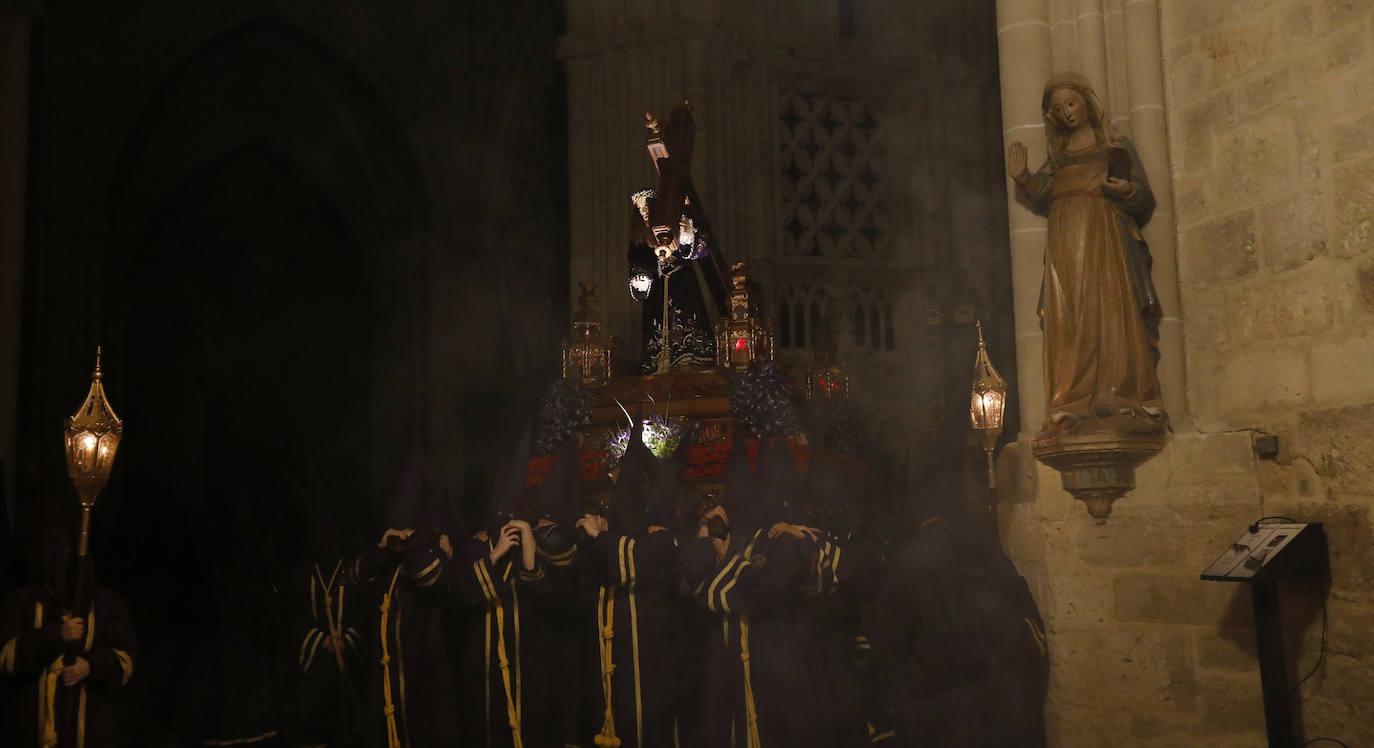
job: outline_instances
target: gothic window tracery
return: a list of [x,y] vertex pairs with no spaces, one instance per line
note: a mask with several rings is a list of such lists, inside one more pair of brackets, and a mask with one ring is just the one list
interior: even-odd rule
[[782,255],[791,257],[826,258],[891,259],[895,249],[886,209],[889,188],[886,167],[884,108],[879,100],[858,96],[785,91],[780,93],[779,128],[779,183]]

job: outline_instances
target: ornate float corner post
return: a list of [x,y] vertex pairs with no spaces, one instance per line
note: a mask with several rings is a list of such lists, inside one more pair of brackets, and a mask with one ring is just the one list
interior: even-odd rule
[[735,263],[731,269],[731,286],[729,316],[718,323],[716,335],[717,341],[717,366],[724,368],[744,369],[755,360],[769,361],[773,359],[773,341],[772,332],[766,321],[762,319],[750,297],[747,263]]
[[1090,515],[1101,524],[1109,517],[1114,502],[1135,487],[1134,469],[1162,451],[1170,430],[1156,367],[1161,306],[1150,273],[1151,259],[1140,230],[1152,216],[1156,201],[1133,143],[1116,131],[1102,102],[1084,75],[1067,71],[1052,76],[1043,87],[1041,103],[1048,158],[1032,173],[1024,144],[1013,142],[1007,148],[1007,169],[1030,210],[1049,219],[1039,311],[1043,333],[1047,417],[1031,441],[1034,457],[1060,472],[1064,489],[1086,504]]
[[578,309],[573,315],[571,335],[564,343],[562,349],[562,378],[589,388],[598,388],[612,377],[611,345],[603,331],[598,299],[595,292],[595,282],[578,281],[582,291],[578,299]]

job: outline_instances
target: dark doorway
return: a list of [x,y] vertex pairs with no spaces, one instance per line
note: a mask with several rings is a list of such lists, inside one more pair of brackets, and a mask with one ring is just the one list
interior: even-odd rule
[[[124,496],[138,497],[106,510],[117,515],[120,545],[102,558],[103,577],[117,581],[141,627],[140,638],[164,643],[148,653],[167,661],[144,662],[135,702],[168,704],[197,695],[176,688],[198,680],[183,671],[204,638],[235,617],[224,615],[224,592],[207,583],[226,563],[267,597],[300,550],[311,499],[324,500],[357,523],[368,504],[369,330],[367,285],[360,251],[331,202],[288,163],[263,147],[247,146],[202,170],[167,199],[144,235],[131,284],[126,339],[129,382],[121,409],[140,434],[120,454]],[[148,693],[164,683],[168,693]]]

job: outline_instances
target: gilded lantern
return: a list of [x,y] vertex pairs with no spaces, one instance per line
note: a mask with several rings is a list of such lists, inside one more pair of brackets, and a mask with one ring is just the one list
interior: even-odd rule
[[81,503],[82,514],[78,553],[83,557],[87,554],[90,514],[101,491],[108,481],[111,470],[122,435],[123,425],[112,409],[104,392],[101,368],[101,350],[98,346],[96,364],[88,392],[82,404],[72,416],[66,419],[64,438],[68,473]]
[[747,267],[746,263],[737,263],[732,266],[730,308],[729,317],[720,321],[717,326],[717,366],[732,368],[745,368],[755,360],[771,360],[773,355],[773,343],[771,330],[752,305],[749,297]]
[[579,383],[587,387],[599,387],[611,377],[611,345],[603,332],[598,299],[595,293],[595,282],[580,281],[581,293],[578,300],[578,308],[573,317],[571,336],[564,342],[562,375],[565,379]]
[[101,351],[98,346],[96,363],[88,393],[75,414],[65,420],[65,445],[68,474],[74,485],[83,507],[89,508],[94,505],[99,494],[107,482],[122,435],[123,425],[110,406],[103,387],[103,375],[100,367]]
[[978,348],[975,360],[970,405],[971,428],[981,438],[982,446],[987,456],[990,486],[995,486],[993,466],[993,452],[1003,428],[1007,384],[994,368],[989,360],[981,329],[981,322],[977,322]]
[[849,393],[849,376],[847,364],[835,361],[834,351],[822,349],[814,353],[814,366],[806,372],[806,395],[808,399],[821,401],[846,398]]

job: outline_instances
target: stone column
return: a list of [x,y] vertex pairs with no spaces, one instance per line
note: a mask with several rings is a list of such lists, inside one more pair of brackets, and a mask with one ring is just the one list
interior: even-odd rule
[[26,210],[30,64],[30,37],[32,18],[39,8],[37,0],[0,0],[0,459],[4,466],[4,483],[0,491],[10,504],[3,509],[11,513],[17,471],[17,431],[22,300]]
[[[1045,142],[1039,92],[1053,71],[1049,0],[997,0],[997,16],[1004,141],[1022,141],[1028,147],[1030,168],[1035,169],[1045,158]],[[1045,416],[1045,385],[1043,365],[1043,335],[1039,325],[1038,306],[1046,232],[1045,222],[1016,200],[1016,186],[1007,179],[1020,419],[1023,431],[1034,432]]]
[[1126,0],[1122,5],[1122,21],[1125,31],[1126,86],[1128,91],[1130,130],[1158,203],[1152,221],[1142,230],[1154,258],[1153,277],[1164,315],[1161,323],[1159,377],[1167,410],[1176,430],[1191,421],[1185,390],[1185,363],[1176,249],[1177,234],[1166,124],[1159,9],[1157,0]]

